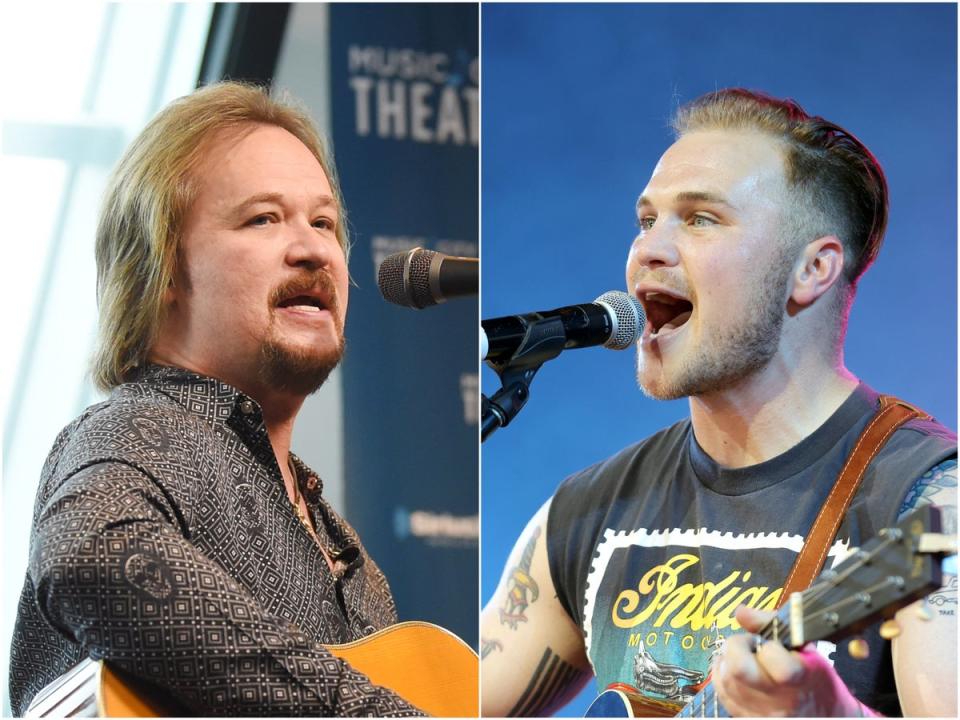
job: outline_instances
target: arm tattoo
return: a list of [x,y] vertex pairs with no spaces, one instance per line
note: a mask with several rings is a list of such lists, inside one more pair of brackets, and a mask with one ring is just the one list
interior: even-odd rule
[[[907,512],[915,508],[930,504],[938,504],[938,495],[944,495],[951,488],[957,488],[957,460],[953,458],[945,461],[925,472],[921,477],[917,479],[908,491],[898,514],[898,519],[902,518]],[[955,510],[952,517],[953,527],[944,527],[944,532],[955,532],[956,523]],[[944,522],[945,526],[949,521],[945,512]]]
[[565,697],[567,689],[583,673],[562,660],[548,647],[545,651],[527,687],[514,707],[509,711],[508,716],[514,717],[519,716],[544,716],[557,707]]
[[492,640],[481,637],[481,660],[485,658],[494,650],[503,651],[503,647],[501,642],[497,640]]
[[932,608],[936,608],[937,613],[943,616],[955,616],[958,602],[957,587],[958,589],[958,581],[956,575],[944,575],[944,583],[940,590],[926,597],[926,601],[927,605]]
[[516,630],[519,622],[528,622],[525,612],[530,603],[536,601],[539,596],[539,588],[537,583],[530,575],[530,569],[536,543],[541,533],[539,526],[534,529],[531,537],[523,551],[520,563],[512,569],[508,582],[508,588],[507,597],[499,611],[500,623]]
[[[913,485],[908,492],[899,512],[900,517],[916,507],[948,501],[951,489],[956,489],[958,471],[956,458],[943,462],[923,474]],[[943,616],[955,616],[958,602],[957,589],[957,578],[955,568],[952,574],[945,574],[943,587],[926,598],[927,606],[936,609],[937,613]],[[942,531],[947,534],[957,534],[957,510],[955,504],[941,506]]]

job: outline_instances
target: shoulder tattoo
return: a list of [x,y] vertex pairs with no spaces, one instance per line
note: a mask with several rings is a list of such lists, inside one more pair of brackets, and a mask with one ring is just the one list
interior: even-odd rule
[[915,481],[908,491],[898,513],[900,519],[911,510],[929,504],[947,504],[953,508],[953,512],[944,513],[944,524],[952,523],[952,527],[944,527],[944,532],[956,532],[956,525],[955,494],[958,482],[957,458],[951,458],[935,466],[926,472]]
[[[899,511],[899,517],[918,507],[930,504],[941,505],[942,532],[949,534],[957,534],[957,524],[956,492],[958,471],[956,458],[951,458],[930,469],[914,482],[907,494]],[[951,616],[955,614],[958,601],[957,591],[956,556],[953,556],[953,562],[949,565],[949,558],[944,565],[944,584],[939,590],[926,597],[927,607],[944,616]]]

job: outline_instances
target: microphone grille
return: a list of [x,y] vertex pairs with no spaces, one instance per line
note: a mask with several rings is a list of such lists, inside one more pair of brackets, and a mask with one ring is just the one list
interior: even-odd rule
[[381,263],[378,270],[378,286],[384,299],[391,303],[405,306],[409,304],[404,291],[403,270],[406,259],[407,252],[388,255]]
[[611,310],[616,320],[616,329],[610,337],[603,345],[608,348],[620,350],[628,348],[638,340],[643,331],[646,322],[646,318],[641,304],[635,297],[622,291],[608,291],[597,298],[594,302],[605,306]]
[[391,303],[418,309],[437,304],[438,300],[433,296],[430,286],[430,266],[437,252],[420,248],[415,248],[409,251],[396,253],[385,258],[378,269],[378,286],[384,299]]
[[430,270],[434,257],[439,254],[435,251],[420,248],[416,248],[410,252],[407,294],[411,306],[419,309],[438,304],[438,300],[434,296],[430,284]]

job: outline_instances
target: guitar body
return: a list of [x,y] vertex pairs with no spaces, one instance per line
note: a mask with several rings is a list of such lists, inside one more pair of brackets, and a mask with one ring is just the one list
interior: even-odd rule
[[95,717],[159,717],[188,716],[193,713],[172,700],[170,692],[152,684],[118,670],[105,661],[96,662],[87,660],[99,669],[99,686],[96,699],[97,713]]
[[585,718],[629,718],[636,717],[633,712],[630,700],[627,694],[618,690],[608,689],[597,696],[584,713]]
[[675,717],[684,708],[683,704],[647,697],[637,693],[636,689],[622,683],[613,683],[591,703],[585,712],[585,717],[604,718],[634,717],[638,718],[647,717]]
[[[330,652],[370,678],[373,683],[390,689],[415,706],[434,716],[447,717],[479,717],[478,656],[468,645],[448,631],[425,622],[406,622],[386,628],[359,640],[341,645],[326,646]],[[108,662],[87,659],[38,693],[24,717],[149,717],[190,716],[190,712],[171,699],[170,692],[113,668]]]
[[683,704],[648,697],[637,694],[629,693],[622,693],[630,705],[631,713],[630,717],[676,717],[683,707]]
[[342,645],[326,646],[331,653],[347,662],[355,669],[367,675],[374,684],[389,688],[409,702],[433,716],[446,717],[479,717],[478,657],[474,651],[455,635],[443,629],[425,622],[405,622],[381,630],[357,641]]

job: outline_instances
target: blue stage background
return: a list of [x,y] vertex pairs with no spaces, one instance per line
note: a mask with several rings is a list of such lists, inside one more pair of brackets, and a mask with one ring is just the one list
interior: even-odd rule
[[[956,429],[957,373],[956,7],[948,4],[808,4],[484,5],[482,9],[483,103],[482,184],[483,272],[482,317],[487,318],[590,301],[607,289],[623,289],[625,257],[636,230],[634,204],[660,155],[672,141],[668,121],[675,107],[707,91],[741,85],[796,99],[805,109],[849,128],[878,156],[887,174],[891,195],[890,224],[880,258],[863,279],[851,317],[846,356],[847,367],[875,388],[913,401]],[[482,455],[482,600],[486,603],[497,584],[506,555],[522,527],[564,477],[687,415],[686,401],[656,402],[645,398],[634,385],[634,351],[577,350],[546,364],[533,383],[529,403],[514,422],[485,442]],[[481,387],[489,396],[499,387],[495,374],[485,367]],[[592,686],[560,714],[580,716]]]
[[336,4],[330,5],[331,96],[333,142],[352,233],[350,316],[343,376],[345,497],[347,516],[390,581],[401,620],[429,620],[450,629],[475,647],[477,642],[478,553],[477,426],[477,301],[473,297],[418,311],[387,304],[377,289],[376,272],[384,256],[419,245],[453,255],[478,256],[478,114],[478,10],[472,5]]

